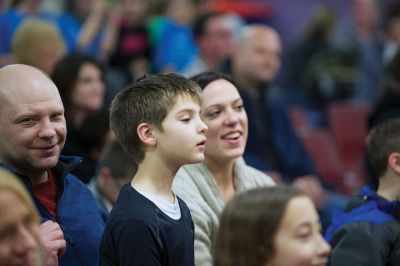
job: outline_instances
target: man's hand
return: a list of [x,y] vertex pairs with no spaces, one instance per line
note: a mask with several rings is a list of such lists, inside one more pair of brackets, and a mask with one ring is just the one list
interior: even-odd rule
[[51,266],[58,265],[58,261],[64,254],[66,250],[66,242],[64,239],[63,231],[61,229],[60,225],[57,223],[49,220],[40,225],[40,241],[42,256],[42,265]]

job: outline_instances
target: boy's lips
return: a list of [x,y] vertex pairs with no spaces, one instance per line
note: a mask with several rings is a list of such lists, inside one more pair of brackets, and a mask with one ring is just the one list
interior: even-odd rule
[[197,146],[205,146],[206,142],[206,139],[203,140],[196,145]]

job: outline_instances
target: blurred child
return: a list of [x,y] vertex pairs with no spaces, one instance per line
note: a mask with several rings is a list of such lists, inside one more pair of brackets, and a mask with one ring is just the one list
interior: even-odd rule
[[245,266],[249,265],[256,266],[290,266],[313,265],[326,265],[330,249],[320,233],[321,227],[316,209],[311,199],[304,193],[292,187],[270,187],[249,190],[239,195],[226,205],[222,217],[216,241],[214,257],[214,266]]
[[121,145],[118,141],[114,140],[106,145],[101,153],[98,169],[97,179],[93,179],[89,185],[89,187],[97,200],[104,209],[109,213],[116,202],[120,191],[123,186],[131,181],[137,169],[137,165],[133,161],[133,159]]

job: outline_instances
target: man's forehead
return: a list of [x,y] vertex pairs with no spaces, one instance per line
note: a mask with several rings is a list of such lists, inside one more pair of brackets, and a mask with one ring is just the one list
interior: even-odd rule
[[0,69],[0,110],[4,111],[12,106],[18,106],[28,104],[41,103],[55,101],[62,105],[61,99],[57,88],[49,78],[39,71],[33,68],[26,68],[22,67],[22,71],[17,73],[18,67],[8,69]]
[[11,72],[9,78],[4,78],[4,75],[0,75],[0,98],[4,98],[4,100],[28,100],[30,99],[35,100],[39,100],[43,97],[43,100],[55,98],[56,99],[60,97],[57,89],[54,83],[50,79],[39,72],[33,73],[28,72],[25,76],[20,73]]

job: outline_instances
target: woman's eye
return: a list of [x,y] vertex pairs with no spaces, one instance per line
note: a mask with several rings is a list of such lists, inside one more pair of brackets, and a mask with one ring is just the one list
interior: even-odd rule
[[242,111],[244,108],[244,106],[242,105],[238,105],[233,108],[238,111]]
[[222,111],[212,111],[214,112],[210,112],[206,113],[207,118],[208,117],[212,117],[210,118],[218,116],[221,112]]

